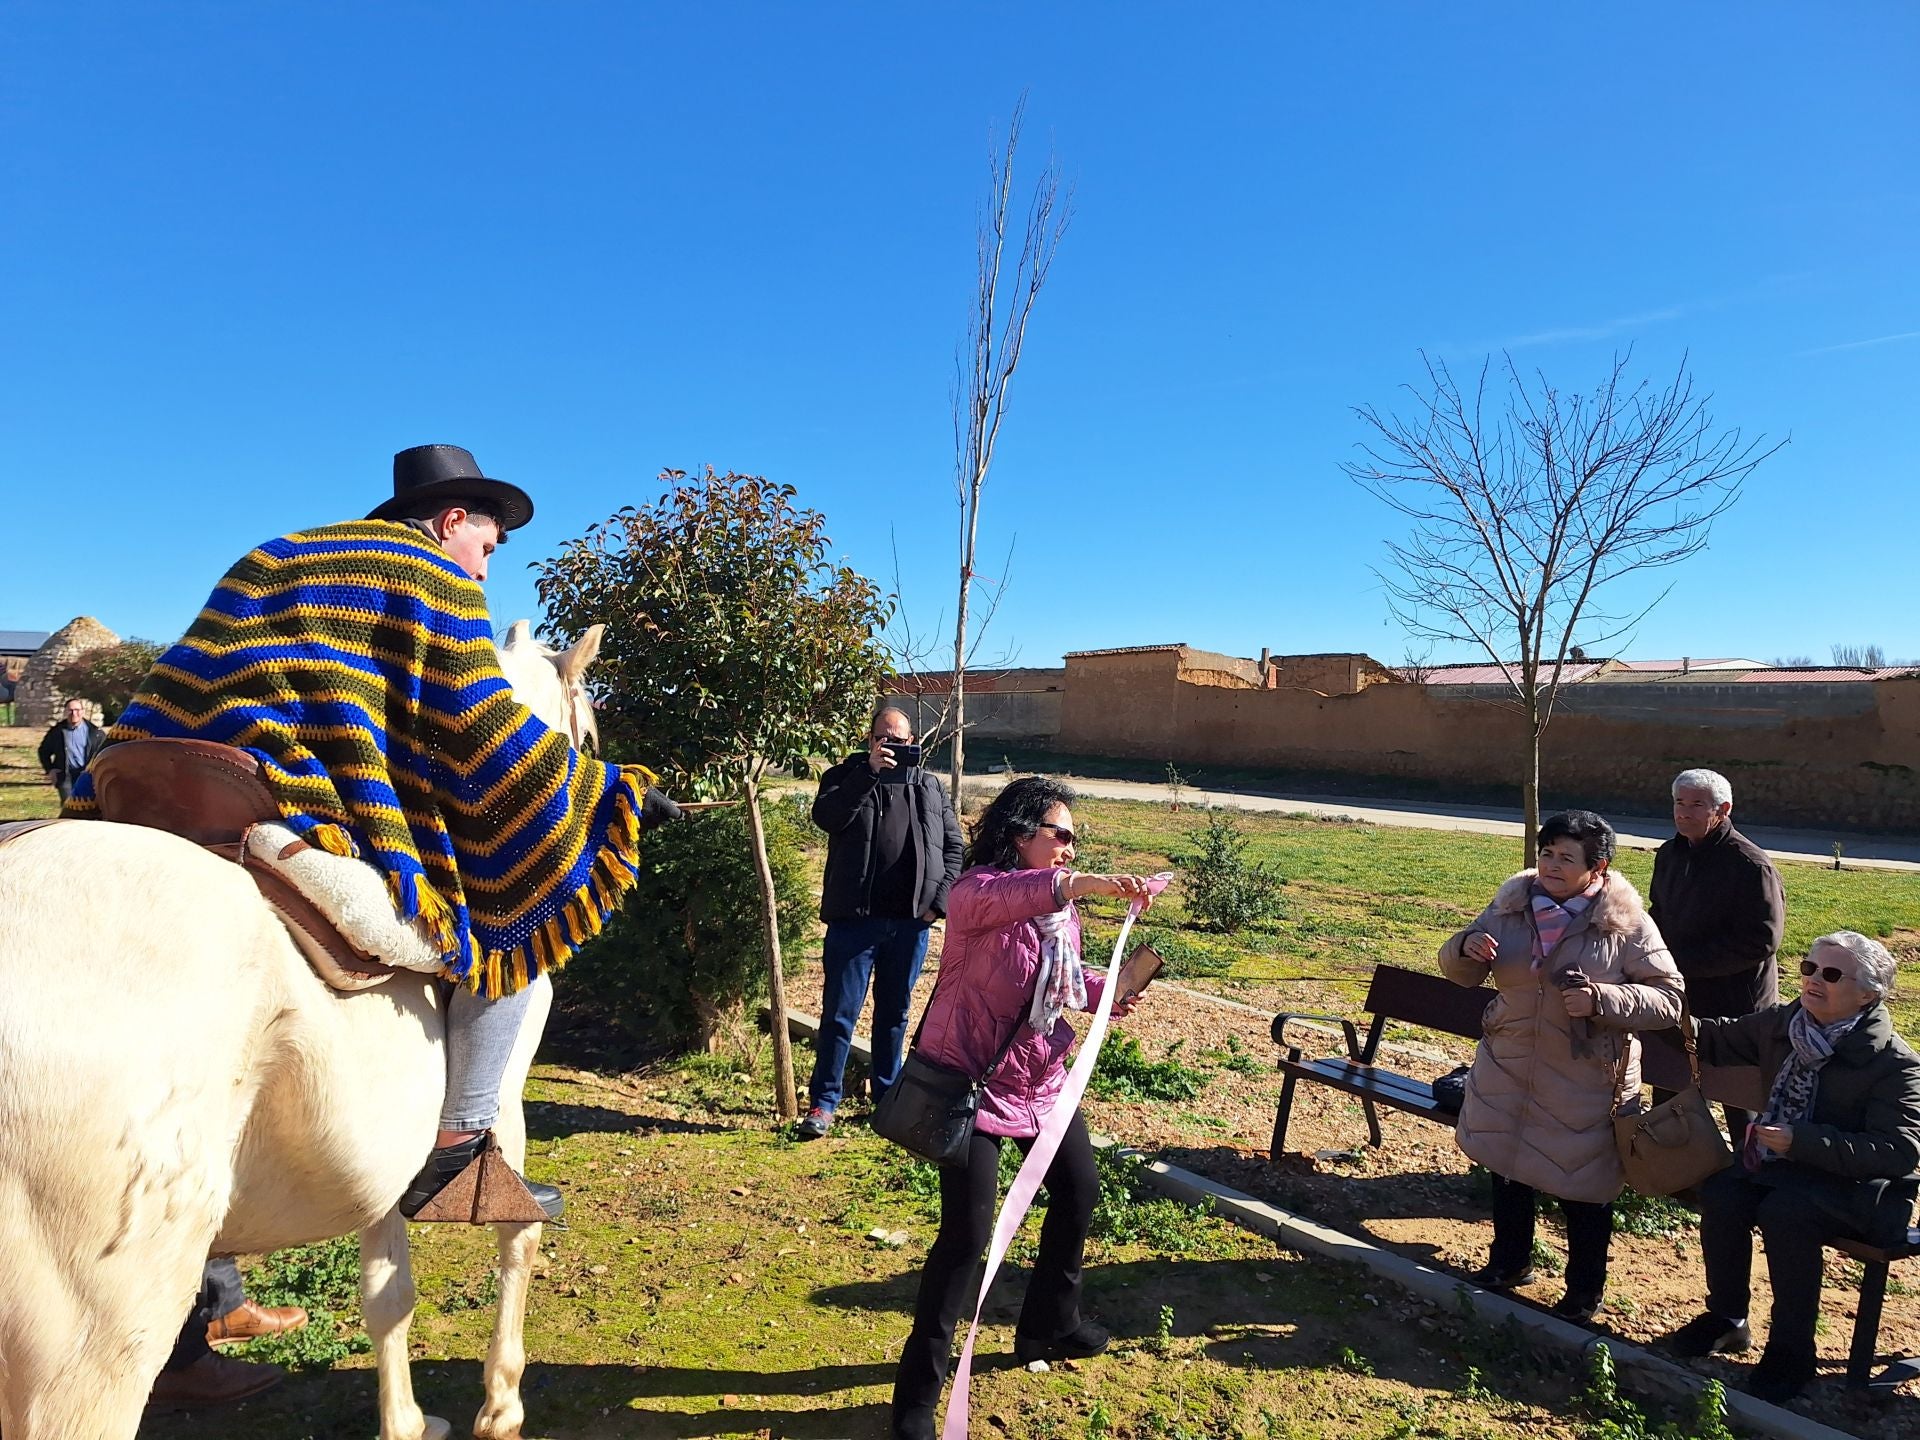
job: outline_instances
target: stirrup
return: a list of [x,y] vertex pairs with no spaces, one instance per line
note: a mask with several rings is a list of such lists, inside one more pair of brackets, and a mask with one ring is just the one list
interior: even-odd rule
[[504,1157],[495,1137],[490,1131],[473,1159],[410,1218],[417,1223],[545,1223],[549,1215]]

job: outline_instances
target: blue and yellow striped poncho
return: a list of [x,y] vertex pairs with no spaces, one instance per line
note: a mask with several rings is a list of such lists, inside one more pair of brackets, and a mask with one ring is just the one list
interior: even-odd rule
[[[192,737],[235,745],[256,756],[289,827],[312,845],[368,861],[384,873],[402,919],[421,919],[443,955],[444,974],[488,996],[510,993],[566,961],[602,924],[633,882],[638,866],[639,810],[651,772],[592,761],[515,700],[499,666],[483,593],[432,540],[403,524],[359,520],[270,540],[229,570],[183,639],[162,655],[108,739]],[[97,814],[88,776],[81,775],[65,814]]]

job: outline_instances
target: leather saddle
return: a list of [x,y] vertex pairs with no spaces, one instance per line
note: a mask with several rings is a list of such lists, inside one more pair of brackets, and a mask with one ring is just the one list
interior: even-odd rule
[[[280,811],[259,773],[259,761],[240,749],[215,742],[185,739],[128,740],[106,747],[89,766],[102,819],[166,830],[242,866],[284,924],[316,973],[334,989],[353,993],[383,983],[394,969],[355,947],[308,897],[277,873],[249,861],[247,837],[252,827],[263,822],[281,823]],[[281,859],[309,847],[297,840],[281,851]]]

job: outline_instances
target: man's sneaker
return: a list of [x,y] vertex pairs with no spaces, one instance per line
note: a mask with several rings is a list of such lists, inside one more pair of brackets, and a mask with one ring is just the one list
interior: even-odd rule
[[1523,1264],[1517,1267],[1506,1267],[1490,1263],[1466,1276],[1467,1282],[1479,1288],[1491,1291],[1502,1291],[1532,1284],[1536,1277],[1532,1264]]
[[1110,1331],[1095,1322],[1083,1320],[1074,1330],[1065,1335],[1049,1341],[1041,1341],[1016,1332],[1015,1341],[1015,1357],[1023,1366],[1037,1360],[1053,1360],[1087,1358],[1106,1350],[1110,1340]]
[[833,1111],[816,1105],[810,1108],[805,1117],[798,1121],[795,1127],[796,1137],[802,1139],[815,1139],[825,1136],[831,1128],[833,1121]]
[[1682,1358],[1699,1358],[1718,1353],[1739,1353],[1749,1349],[1752,1342],[1747,1321],[1729,1321],[1711,1312],[1704,1312],[1664,1337],[1661,1343],[1668,1351]]

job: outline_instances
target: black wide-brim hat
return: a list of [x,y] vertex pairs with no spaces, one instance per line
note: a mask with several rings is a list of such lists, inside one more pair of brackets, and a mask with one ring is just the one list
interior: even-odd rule
[[523,490],[509,483],[483,475],[471,452],[453,445],[431,444],[413,447],[397,453],[393,459],[394,497],[369,512],[367,519],[392,520],[417,512],[421,503],[453,505],[464,499],[489,501],[500,509],[503,530],[511,531],[527,524],[533,516],[533,502]]

